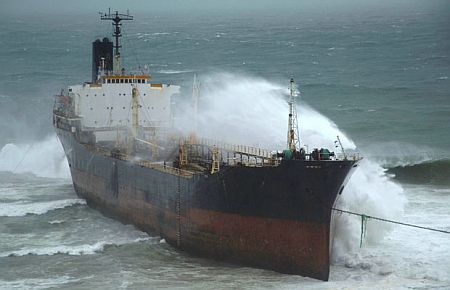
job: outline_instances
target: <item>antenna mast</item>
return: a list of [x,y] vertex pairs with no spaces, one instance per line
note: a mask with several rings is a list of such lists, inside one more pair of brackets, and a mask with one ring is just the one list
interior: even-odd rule
[[112,13],[110,9],[109,8],[108,13],[101,13],[100,11],[101,19],[102,20],[112,20],[112,25],[114,26],[114,30],[113,35],[115,38],[115,43],[114,47],[115,51],[114,56],[115,61],[114,62],[114,70],[116,74],[118,74],[121,68],[120,67],[120,53],[119,48],[120,50],[121,46],[119,42],[119,38],[122,36],[121,31],[121,25],[122,25],[121,21],[126,20],[133,20],[133,16],[129,15],[129,13],[127,10],[127,14],[121,14],[116,11]]
[[300,147],[299,133],[298,126],[296,107],[295,103],[295,99],[297,92],[295,87],[295,83],[293,78],[291,78],[289,88],[290,96],[288,104],[289,104],[289,115],[288,124],[287,141],[287,145],[288,149],[293,151]]

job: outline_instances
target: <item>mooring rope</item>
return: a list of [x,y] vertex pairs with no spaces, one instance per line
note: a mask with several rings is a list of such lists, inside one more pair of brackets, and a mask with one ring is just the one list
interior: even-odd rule
[[406,226],[427,230],[439,232],[447,234],[450,234],[450,231],[421,226],[392,220],[371,216],[340,209],[334,208],[331,209],[335,211],[336,211],[353,215],[360,216],[364,222],[367,222],[367,219],[379,220],[380,221],[397,224],[401,225]]
[[360,247],[362,247],[363,240],[366,235],[367,225],[367,221],[370,219],[386,222],[405,226],[422,229],[426,230],[439,232],[441,233],[450,234],[450,231],[421,226],[407,223],[400,222],[372,216],[367,215],[349,211],[335,208],[332,208],[332,210],[353,215],[360,216],[361,218],[361,232],[360,243]]
[[32,148],[34,144],[31,144],[27,149],[21,160],[17,163],[13,171],[11,172],[15,173],[18,168],[25,159],[27,155]]

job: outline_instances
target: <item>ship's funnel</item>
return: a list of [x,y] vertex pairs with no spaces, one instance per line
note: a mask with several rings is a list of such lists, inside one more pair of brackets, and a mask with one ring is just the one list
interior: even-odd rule
[[103,69],[105,72],[109,72],[113,70],[113,44],[108,38],[104,38],[102,42],[100,39],[98,39],[92,43],[93,50],[92,51],[92,83],[97,82],[98,75],[99,73],[99,69]]

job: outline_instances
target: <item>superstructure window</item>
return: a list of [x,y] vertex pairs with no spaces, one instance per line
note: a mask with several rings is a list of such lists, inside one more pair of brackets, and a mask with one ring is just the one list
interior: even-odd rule
[[116,80],[114,79],[110,80],[113,82],[111,83],[116,83]]
[[128,79],[125,79],[125,83],[128,83]]
[[124,79],[120,79],[120,83],[124,83]]
[[111,79],[108,79],[107,82],[108,84],[111,83]]

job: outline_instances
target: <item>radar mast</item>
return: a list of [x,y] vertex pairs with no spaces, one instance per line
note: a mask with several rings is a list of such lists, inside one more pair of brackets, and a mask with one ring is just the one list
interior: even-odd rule
[[297,93],[294,80],[292,77],[290,80],[289,91],[290,95],[288,105],[289,103],[289,115],[288,124],[287,141],[287,145],[288,149],[292,151],[300,149],[299,131],[298,126],[296,107],[295,100]]
[[121,21],[126,20],[133,20],[133,16],[129,15],[129,11],[127,11],[127,14],[121,14],[116,11],[112,13],[110,9],[109,8],[108,13],[104,13],[100,12],[101,18],[101,20],[112,20],[112,25],[114,26],[114,30],[113,35],[115,37],[114,54],[114,72],[115,74],[119,74],[121,69],[120,60],[120,53],[119,48],[120,50],[121,46],[119,42],[119,38],[122,36],[121,31],[121,25],[122,25]]

